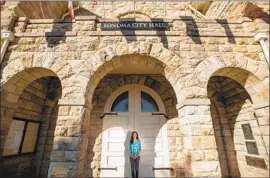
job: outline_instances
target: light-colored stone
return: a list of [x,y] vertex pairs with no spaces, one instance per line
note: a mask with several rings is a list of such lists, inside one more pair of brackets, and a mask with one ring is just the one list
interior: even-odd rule
[[[102,136],[103,120],[99,118],[104,114],[104,107],[110,94],[120,87],[130,83],[145,85],[154,90],[162,99],[168,118],[167,122],[169,159],[181,177],[201,176],[226,177],[240,177],[235,172],[240,172],[242,176],[246,176],[246,171],[255,177],[266,174],[259,174],[259,168],[245,165],[246,141],[241,124],[250,124],[261,157],[266,160],[270,160],[266,153],[269,148],[269,111],[267,103],[269,103],[269,71],[260,46],[253,38],[253,33],[260,29],[268,30],[267,25],[261,18],[270,4],[243,2],[245,3],[207,2],[203,3],[173,2],[159,2],[135,2],[135,12],[128,10],[131,6],[129,2],[98,2],[81,2],[80,8],[75,11],[75,20],[70,21],[66,15],[63,20],[22,18],[14,19],[16,6],[16,14],[22,14],[26,3],[11,3],[1,4],[1,29],[8,29],[15,32],[16,39],[9,45],[2,61],[1,84],[1,132],[1,142],[5,140],[13,117],[42,121],[36,156],[33,161],[41,175],[52,177],[99,177],[102,153]],[[136,17],[138,21],[151,22],[160,18],[169,23],[169,29],[165,31],[145,30],[128,31],[124,30],[114,30],[108,31],[100,29],[101,22],[116,22],[120,19]],[[201,18],[189,7],[198,7],[208,19]],[[42,15],[40,7],[32,15],[25,11],[23,15],[38,17]],[[226,160],[231,170],[232,175],[221,173],[223,169],[227,170]],[[54,2],[48,6],[43,6],[45,18],[52,9],[47,10]],[[29,161],[18,166],[20,169],[30,167]],[[240,18],[243,14],[252,16],[247,19]],[[59,80],[59,83],[50,82],[53,78]],[[210,20],[214,18],[225,18],[226,20]],[[125,68],[126,65],[131,66],[132,72]],[[224,12],[217,16],[223,7]],[[45,79],[38,83],[36,79]],[[54,36],[44,36],[49,33]],[[230,21],[230,17],[237,20]],[[90,16],[94,13],[97,17]]]

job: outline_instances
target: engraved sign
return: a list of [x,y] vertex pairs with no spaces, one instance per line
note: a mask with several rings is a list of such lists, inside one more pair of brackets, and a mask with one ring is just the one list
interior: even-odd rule
[[139,22],[125,21],[121,21],[119,22],[101,22],[101,29],[104,30],[165,30],[169,28],[168,22]]
[[256,142],[246,141],[246,145],[248,153],[248,154],[252,154],[259,155],[257,147]]
[[244,134],[245,139],[253,140],[254,139],[253,134],[251,129],[250,124],[242,124],[242,127]]
[[247,165],[260,168],[265,169],[267,169],[267,166],[264,159],[255,157],[247,156],[245,156]]

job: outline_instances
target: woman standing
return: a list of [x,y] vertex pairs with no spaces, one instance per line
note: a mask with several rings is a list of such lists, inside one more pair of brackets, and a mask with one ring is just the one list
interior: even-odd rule
[[139,172],[140,155],[141,149],[141,143],[139,139],[138,133],[135,131],[133,131],[131,135],[129,146],[130,156],[131,168],[132,178],[138,178]]

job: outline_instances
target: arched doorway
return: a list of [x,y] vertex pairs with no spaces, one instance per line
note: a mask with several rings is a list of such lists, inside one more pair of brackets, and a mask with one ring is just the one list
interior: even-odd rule
[[1,110],[3,113],[1,116],[1,144],[1,163],[0,176],[7,177],[47,177],[50,161],[50,157],[53,151],[54,132],[56,125],[58,110],[58,101],[62,94],[62,85],[58,76],[52,71],[45,68],[29,68],[15,74],[3,84],[1,95]]
[[[254,109],[255,93],[252,95],[250,88],[243,85],[237,81],[237,77],[229,76],[216,75],[211,77],[208,83],[208,95],[211,101],[211,114],[213,121],[214,132],[216,140],[220,163],[223,177],[249,177],[247,176],[255,177],[265,177],[268,173],[268,163],[266,144],[263,138],[263,133],[261,129],[265,126],[261,124],[259,118],[256,114],[256,109]],[[242,78],[247,77],[242,74],[248,73],[240,69],[234,69],[239,73],[241,72]],[[246,86],[250,82],[247,78]],[[261,93],[262,97],[263,93]]]
[[101,177],[131,177],[129,161],[128,145],[131,133],[135,130],[138,132],[142,144],[142,148],[140,168],[140,176],[145,177],[169,177],[169,170],[155,170],[152,168],[163,168],[169,166],[168,146],[165,107],[159,95],[152,89],[142,85],[136,84],[129,84],[131,85],[126,85],[114,91],[108,99],[106,103],[104,111],[102,139],[101,171]]
[[[102,157],[103,123],[106,120],[99,117],[104,115],[105,105],[112,92],[116,91],[117,89],[129,84],[137,84],[146,86],[155,91],[162,100],[165,108],[168,119],[166,122],[168,127],[168,135],[169,149],[170,167],[174,166],[176,162],[180,162],[181,160],[182,139],[179,131],[178,114],[176,109],[177,99],[174,89],[167,75],[168,71],[174,67],[169,64],[165,65],[160,61],[153,57],[147,55],[135,54],[124,54],[126,55],[116,56],[106,62],[102,61],[90,65],[96,67],[100,66],[91,78],[87,91],[86,102],[89,107],[89,112],[86,112],[85,118],[90,118],[89,122],[89,126],[85,128],[88,136],[88,154],[87,175],[90,177],[99,177],[102,168],[101,161]],[[129,171],[122,174],[130,174],[130,169],[125,169]],[[129,164],[129,160],[127,156],[125,162]],[[176,155],[176,149],[180,153]],[[176,60],[176,56],[172,60]],[[94,62],[98,60],[90,60]],[[156,169],[155,173],[157,173]]]

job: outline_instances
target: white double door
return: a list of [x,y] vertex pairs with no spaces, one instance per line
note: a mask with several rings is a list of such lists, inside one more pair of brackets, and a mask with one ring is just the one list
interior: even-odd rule
[[[102,147],[101,160],[101,168],[100,177],[131,177],[131,172],[128,146],[131,134],[134,130],[138,132],[139,138],[141,141],[142,146],[139,176],[142,177],[169,177],[169,170],[153,170],[153,168],[162,168],[169,167],[168,150],[167,136],[166,119],[163,115],[153,115],[151,104],[148,96],[143,102],[143,92],[149,95],[155,102],[157,110],[153,113],[165,113],[164,106],[160,97],[156,93],[156,92],[149,88],[144,86],[131,84],[133,85],[128,85],[121,88],[112,93],[107,102],[105,108],[105,113],[108,113],[103,119]],[[128,92],[127,107],[128,109],[121,112],[114,112],[114,105],[122,99],[118,97],[125,92]],[[110,114],[118,114],[116,115],[108,115]],[[144,106],[144,102],[146,102]]]

